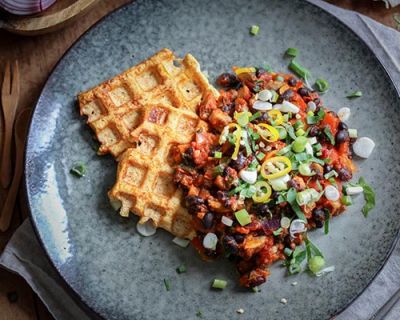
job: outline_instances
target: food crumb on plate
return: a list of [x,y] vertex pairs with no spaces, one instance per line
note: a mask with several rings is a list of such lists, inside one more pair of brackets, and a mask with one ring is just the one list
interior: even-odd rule
[[287,304],[287,302],[288,302],[286,298],[283,298],[279,301],[283,304]]
[[291,283],[292,286],[295,286],[299,283],[296,281]]
[[243,314],[244,313],[244,309],[240,308],[241,309],[238,309],[235,311],[239,314]]

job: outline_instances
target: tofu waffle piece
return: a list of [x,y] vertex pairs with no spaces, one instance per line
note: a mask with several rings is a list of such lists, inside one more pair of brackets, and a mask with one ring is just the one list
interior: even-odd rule
[[132,136],[137,143],[122,154],[118,167],[117,180],[109,195],[111,202],[119,204],[121,216],[128,216],[130,211],[140,217],[139,223],[144,223],[151,219],[155,226],[163,228],[178,237],[191,239],[195,234],[191,223],[192,217],[182,205],[183,194],[173,181],[174,167],[171,157],[171,148],[178,144],[187,143],[191,141],[196,130],[207,125],[190,111],[179,109],[166,105],[157,105],[153,106],[147,106],[142,124],[132,132]]
[[154,105],[161,104],[179,109],[187,110],[196,113],[197,106],[206,93],[211,90],[218,97],[218,92],[209,83],[207,79],[201,72],[199,64],[193,56],[188,54],[182,59],[177,59],[169,49],[163,49],[153,56],[141,63],[129,69],[121,74],[78,96],[80,111],[81,115],[86,115],[88,118],[87,122],[94,131],[101,145],[99,149],[100,154],[110,153],[116,158],[128,148],[133,146],[136,142],[132,132],[143,123],[143,116],[148,105]]

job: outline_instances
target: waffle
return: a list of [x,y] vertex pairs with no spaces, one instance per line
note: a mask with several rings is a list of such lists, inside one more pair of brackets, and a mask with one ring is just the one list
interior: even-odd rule
[[170,156],[171,150],[175,145],[190,142],[196,130],[207,125],[190,111],[176,108],[166,105],[155,105],[146,107],[143,123],[130,134],[137,142],[134,147],[129,148],[121,157],[118,167],[117,180],[109,195],[111,202],[119,202],[121,216],[128,216],[130,211],[141,217],[138,223],[146,223],[150,218],[156,227],[160,227],[179,237],[191,239],[195,234],[191,224],[191,217],[187,211],[182,205],[182,192],[176,186],[173,180],[174,169],[172,160]]
[[201,73],[199,64],[193,56],[188,54],[182,59],[177,59],[169,49],[162,49],[152,57],[115,77],[86,92],[82,93],[78,96],[80,113],[88,117],[87,122],[94,131],[100,143],[99,154],[105,154],[110,153],[117,158],[127,149],[135,145],[136,141],[132,133],[143,121],[143,116],[148,105],[155,105],[159,104],[189,111],[195,114],[198,104],[204,96],[210,89],[217,97],[219,93],[210,85],[206,77]]

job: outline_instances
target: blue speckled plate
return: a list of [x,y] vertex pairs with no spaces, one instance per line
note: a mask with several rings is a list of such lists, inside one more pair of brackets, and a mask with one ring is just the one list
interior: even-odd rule
[[[227,0],[223,1],[197,0],[161,1],[139,1],[110,15],[81,38],[64,57],[49,78],[35,110],[28,140],[26,162],[26,184],[33,221],[43,245],[55,267],[82,302],[96,314],[108,319],[194,319],[198,310],[208,319],[327,319],[341,310],[364,289],[381,267],[388,255],[400,225],[399,215],[400,167],[398,160],[400,152],[400,130],[399,97],[386,73],[371,51],[348,29],[327,13],[303,1]],[[272,269],[272,274],[260,293],[250,293],[239,288],[233,265],[226,261],[202,262],[192,248],[182,249],[171,243],[172,236],[161,230],[152,238],[142,238],[135,231],[135,218],[123,220],[110,208],[106,194],[115,180],[116,164],[111,157],[98,157],[92,147],[92,133],[78,113],[76,97],[79,92],[96,85],[148,57],[163,47],[170,48],[180,55],[190,52],[199,60],[212,79],[233,65],[259,65],[266,62],[278,70],[286,70],[289,61],[282,56],[287,47],[298,47],[301,53],[298,60],[316,76],[328,79],[332,88],[323,98],[326,105],[335,110],[348,105],[354,113],[349,122],[350,127],[359,128],[359,133],[373,138],[378,146],[368,161],[357,161],[359,172],[376,188],[378,205],[367,220],[361,215],[362,197],[356,198],[355,203],[346,213],[332,221],[329,236],[320,230],[312,232],[312,238],[324,252],[328,265],[336,265],[336,271],[320,278],[312,277],[305,273],[289,278],[278,262]],[[78,179],[69,173],[71,166],[80,160],[88,164],[88,172],[84,178]],[[210,281],[215,277],[228,279],[229,284],[226,290],[219,292],[210,290]],[[362,99],[346,100],[346,93],[358,89],[364,92]],[[174,269],[182,263],[187,263],[188,273],[177,275]],[[251,24],[260,25],[260,33],[255,37],[248,35]],[[164,277],[171,280],[171,290],[166,292],[163,282]],[[242,307],[246,312],[240,316],[234,311]],[[288,300],[287,306],[279,303],[282,297]],[[290,285],[297,280],[298,286]]]

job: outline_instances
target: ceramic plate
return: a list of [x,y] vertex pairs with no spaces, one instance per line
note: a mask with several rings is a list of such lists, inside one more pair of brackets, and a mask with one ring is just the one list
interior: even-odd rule
[[[110,15],[81,38],[62,59],[48,80],[35,110],[28,140],[26,162],[26,183],[33,221],[43,245],[55,267],[82,302],[96,314],[108,319],[194,319],[199,309],[207,319],[327,319],[341,310],[363,290],[382,266],[389,253],[399,228],[400,155],[400,130],[399,97],[384,69],[366,45],[350,30],[324,11],[303,1],[259,0],[190,0],[174,1],[161,0],[157,1],[138,1]],[[110,157],[96,156],[92,133],[78,113],[76,97],[79,92],[90,88],[147,58],[165,46],[181,56],[189,52],[197,58],[212,80],[233,65],[261,65],[266,62],[276,70],[287,70],[288,60],[282,55],[288,47],[298,47],[301,53],[298,60],[316,76],[330,80],[331,90],[323,96],[324,104],[334,110],[347,105],[353,110],[349,126],[359,129],[360,135],[372,137],[378,145],[368,161],[356,161],[359,169],[357,176],[362,175],[374,186],[377,194],[377,207],[366,220],[361,213],[362,195],[346,213],[332,221],[329,236],[318,230],[311,233],[312,240],[323,250],[328,265],[335,265],[336,271],[319,278],[304,274],[288,277],[280,263],[274,265],[271,276],[260,292],[256,294],[240,289],[237,285],[238,278],[232,265],[227,261],[203,262],[192,248],[183,249],[173,244],[171,235],[161,230],[152,238],[143,238],[135,232],[135,218],[123,220],[110,207],[106,195],[115,180],[116,162]],[[68,172],[80,160],[88,165],[87,175],[79,180]],[[215,277],[228,279],[228,288],[221,292],[210,290],[210,282]],[[363,98],[349,100],[344,97],[353,90],[362,90]],[[182,263],[187,264],[188,272],[179,276],[174,269]],[[256,36],[249,35],[249,27],[254,24],[260,25],[260,33]],[[166,292],[163,278],[171,279],[171,290]],[[236,313],[238,308],[244,308],[243,316]],[[289,300],[287,306],[280,303],[282,298]],[[290,285],[296,280],[297,286]]]

